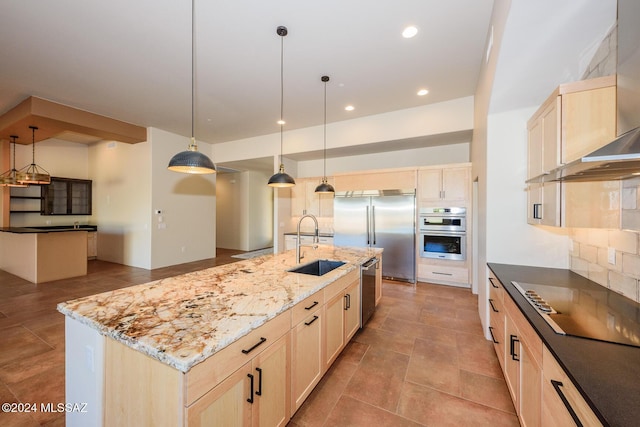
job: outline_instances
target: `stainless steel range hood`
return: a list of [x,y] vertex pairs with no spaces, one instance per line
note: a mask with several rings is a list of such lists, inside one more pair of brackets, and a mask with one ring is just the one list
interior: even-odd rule
[[530,183],[556,182],[561,181],[569,182],[621,180],[640,176],[640,126],[625,133],[605,146],[577,160],[564,165],[553,170],[548,173],[531,179],[525,182]]
[[614,141],[582,158],[557,168],[546,174],[530,179],[526,183],[558,182],[601,181],[621,180],[640,176],[640,43],[640,27],[637,23],[640,19],[640,3],[636,0],[618,0],[618,13],[617,38],[618,42],[617,61],[617,124],[618,136]]

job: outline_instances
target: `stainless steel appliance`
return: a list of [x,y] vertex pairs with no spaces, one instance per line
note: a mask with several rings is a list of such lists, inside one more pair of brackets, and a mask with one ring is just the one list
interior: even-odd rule
[[334,204],[334,245],[339,246],[372,247],[384,248],[384,261],[382,269],[382,277],[415,283],[415,190],[381,190],[336,192]]
[[419,236],[420,256],[424,258],[429,258],[449,260],[466,260],[466,208],[462,207],[451,207],[449,208],[424,208],[420,210],[419,217]]
[[376,271],[380,265],[377,258],[373,257],[361,265],[361,328],[363,327],[373,314],[375,310],[375,281]]
[[606,289],[571,287],[560,285],[553,285],[535,284],[520,282],[511,282],[514,286],[527,300],[556,333],[640,347],[640,325],[637,321],[640,316],[640,305],[631,300]]

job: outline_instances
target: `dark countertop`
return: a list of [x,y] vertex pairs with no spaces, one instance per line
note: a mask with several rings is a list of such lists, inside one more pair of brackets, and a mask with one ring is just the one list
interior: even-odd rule
[[97,231],[97,226],[93,225],[79,225],[79,228],[76,228],[72,225],[59,225],[57,226],[45,226],[23,227],[0,227],[0,232],[6,232],[19,234],[40,233],[60,232],[65,231]]
[[488,265],[549,349],[556,357],[592,409],[605,425],[618,426],[636,426],[640,421],[640,348],[636,347],[556,334],[511,283],[510,281],[546,284],[562,284],[571,287],[596,287],[600,290],[605,288],[569,270],[490,263]]

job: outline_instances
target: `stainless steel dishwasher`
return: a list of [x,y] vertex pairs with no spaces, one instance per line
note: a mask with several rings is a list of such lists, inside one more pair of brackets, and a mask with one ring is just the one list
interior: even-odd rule
[[370,318],[375,310],[375,289],[376,271],[379,267],[379,262],[378,258],[374,257],[362,264],[361,269],[361,329]]

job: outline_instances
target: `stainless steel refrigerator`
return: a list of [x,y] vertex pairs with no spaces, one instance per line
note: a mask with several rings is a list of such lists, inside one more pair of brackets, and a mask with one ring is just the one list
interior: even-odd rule
[[336,192],[334,203],[334,245],[339,246],[373,247],[384,248],[382,268],[382,275],[387,278],[415,283],[415,229],[415,190],[377,190],[373,191],[358,191]]

